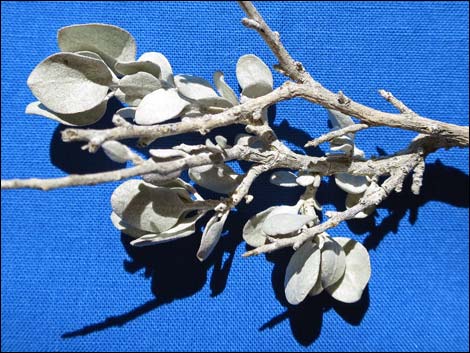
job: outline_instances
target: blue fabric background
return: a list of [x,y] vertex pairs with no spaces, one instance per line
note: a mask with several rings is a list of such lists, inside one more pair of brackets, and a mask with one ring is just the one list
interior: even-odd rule
[[[353,306],[341,305],[322,295],[294,309],[286,304],[282,289],[283,273],[289,251],[248,259],[240,258],[246,247],[240,232],[249,216],[274,204],[293,203],[302,190],[283,190],[267,185],[265,177],[256,184],[255,202],[230,215],[226,234],[209,260],[201,265],[195,258],[199,234],[174,243],[138,251],[129,247],[128,240],[111,225],[109,197],[118,183],[43,192],[32,190],[1,191],[2,351],[143,350],[368,351],[468,351],[468,206],[468,150],[452,149],[428,157],[422,196],[413,196],[407,188],[381,206],[373,218],[342,225],[329,233],[359,239],[371,250],[372,278],[363,299]],[[2,2],[1,111],[1,178],[51,177],[119,168],[100,153],[91,156],[80,150],[80,144],[62,144],[59,132],[64,128],[49,120],[24,114],[25,106],[34,99],[25,82],[35,65],[57,50],[56,31],[64,25],[99,22],[122,26],[134,35],[138,44],[138,56],[147,51],[161,51],[168,57],[176,73],[196,74],[210,80],[215,69],[223,70],[230,85],[236,89],[235,65],[240,54],[255,53],[271,66],[277,62],[257,34],[241,26],[242,11],[233,2]],[[455,124],[468,124],[468,2],[265,2],[256,4],[272,28],[279,31],[288,50],[309,69],[315,78],[334,91],[343,90],[350,98],[385,111],[395,111],[376,92],[380,88],[389,90],[420,114]],[[309,138],[327,131],[325,110],[298,99],[278,104],[274,124],[279,135],[297,152]],[[369,154],[391,153],[405,146],[415,133],[377,127],[358,135],[357,144]],[[343,207],[345,195],[326,179],[318,195],[326,210]],[[186,135],[185,142],[201,141],[200,136]],[[167,146],[175,139],[163,139],[154,146]],[[110,126],[110,115],[97,126]],[[284,81],[280,75],[274,74],[276,86]],[[229,137],[241,129],[229,129]]]

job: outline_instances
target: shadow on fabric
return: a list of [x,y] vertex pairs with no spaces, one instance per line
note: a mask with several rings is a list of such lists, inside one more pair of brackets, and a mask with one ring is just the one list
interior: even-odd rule
[[[225,232],[213,253],[204,263],[199,262],[196,257],[202,227],[207,223],[211,213],[198,221],[196,234],[176,241],[151,247],[135,248],[130,245],[131,238],[123,233],[121,239],[130,260],[124,260],[123,269],[130,274],[144,271],[144,276],[151,279],[151,288],[154,298],[126,313],[108,317],[103,320],[63,334],[62,339],[87,335],[113,327],[119,327],[173,301],[191,296],[201,290],[207,281],[208,270],[213,267],[210,283],[211,296],[216,297],[225,289],[236,249],[242,241],[242,229],[247,220],[255,214],[273,205],[294,204],[302,192],[303,188],[281,188],[270,184],[268,172],[257,178],[250,193],[254,195],[254,201],[231,213],[224,228]],[[401,194],[393,194],[379,207],[388,209],[389,214],[380,224],[376,224],[375,218],[347,221],[349,228],[356,234],[369,233],[363,243],[368,250],[375,249],[389,232],[397,233],[400,222],[410,209],[410,224],[417,220],[419,206],[431,201],[439,201],[459,207],[469,207],[468,184],[468,175],[455,168],[445,166],[438,161],[426,166],[421,194],[417,197],[410,192],[410,177],[406,182]],[[334,309],[350,325],[360,325],[369,307],[369,295],[367,287],[360,301],[354,304],[344,304],[335,300],[325,293],[307,299],[298,306],[289,305],[285,298],[283,285],[286,266],[292,253],[291,249],[284,249],[275,253],[266,255],[267,260],[274,263],[272,285],[278,301],[286,310],[269,320],[259,328],[260,332],[274,327],[285,320],[289,320],[293,336],[302,346],[309,346],[320,336],[324,312]],[[79,149],[82,143],[64,144],[60,138],[60,133],[65,127],[61,126],[56,129],[51,145],[51,159],[56,166],[69,173],[79,174],[119,169],[123,166],[112,162],[100,151],[93,155]],[[235,126],[230,129],[216,129],[206,136],[191,134],[162,138],[152,144],[149,148],[169,148],[180,143],[199,144],[223,131],[225,137],[232,142],[237,134],[245,132],[242,126]],[[335,184],[333,178],[325,178],[317,194],[318,201],[322,204],[333,204],[337,210],[343,210],[346,195]],[[311,137],[303,131],[291,126],[285,119],[274,128],[279,138],[295,145],[299,153],[303,153],[303,146]],[[111,101],[105,117],[91,128],[112,128],[111,118],[114,111],[119,108],[117,102]],[[201,195],[205,198],[219,199],[221,195],[199,188]],[[309,155],[322,155],[320,148],[306,150]],[[268,116],[272,126],[274,121],[275,107],[271,107]],[[249,163],[243,162],[238,164],[244,173],[249,169]],[[182,177],[188,181],[186,171]],[[134,140],[128,146],[135,146]],[[148,155],[148,150],[141,153]],[[448,182],[442,183],[442,178]]]

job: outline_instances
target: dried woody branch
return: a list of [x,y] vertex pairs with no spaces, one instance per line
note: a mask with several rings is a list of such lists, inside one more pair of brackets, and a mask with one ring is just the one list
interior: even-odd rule
[[[381,176],[387,176],[386,180],[372,192],[362,198],[359,203],[345,211],[332,214],[326,222],[305,228],[295,236],[277,239],[269,237],[270,242],[247,252],[244,256],[258,255],[286,247],[298,249],[308,240],[380,203],[394,190],[400,190],[406,176],[415,171],[413,191],[418,193],[426,156],[440,148],[469,147],[469,128],[426,118],[414,112],[390,93],[383,90],[378,92],[400,112],[395,114],[380,111],[354,101],[341,92],[333,93],[314,80],[301,63],[293,59],[281,42],[279,33],[271,30],[254,6],[248,1],[239,1],[240,5],[247,17],[242,20],[243,25],[258,32],[270,48],[278,61],[275,69],[291,79],[272,92],[250,99],[216,114],[207,114],[197,117],[183,117],[180,122],[159,124],[149,126],[132,124],[117,116],[113,120],[116,127],[104,130],[69,128],[62,132],[63,142],[84,141],[86,149],[94,153],[107,142],[136,138],[143,144],[152,142],[158,138],[196,132],[204,135],[213,129],[238,124],[245,125],[247,131],[256,135],[265,143],[266,148],[262,150],[248,146],[237,145],[221,147],[180,145],[172,149],[190,153],[183,158],[167,160],[133,158],[135,166],[114,171],[81,175],[74,175],[53,179],[1,180],[1,189],[30,188],[48,190],[70,186],[89,185],[127,179],[135,176],[155,174],[168,181],[186,169],[234,160],[250,161],[254,164],[231,194],[217,202],[210,200],[200,208],[211,208],[218,212],[213,224],[225,216],[227,210],[236,206],[243,200],[250,202],[252,198],[249,194],[250,187],[258,176],[270,170],[284,168],[303,173],[324,176],[340,173],[377,179]],[[342,127],[310,141],[305,146],[314,146],[356,133],[371,127],[382,126],[415,131],[419,134],[406,149],[389,156],[366,160],[361,156],[352,154],[329,155],[322,157],[313,157],[295,153],[279,141],[264,115],[268,106],[299,97],[333,111],[357,118],[362,123]]]

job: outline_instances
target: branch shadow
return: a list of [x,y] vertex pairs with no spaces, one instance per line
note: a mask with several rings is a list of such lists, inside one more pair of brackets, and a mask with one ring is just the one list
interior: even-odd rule
[[464,208],[469,208],[469,176],[465,173],[458,169],[453,167],[444,165],[438,158],[434,163],[427,164],[423,178],[423,184],[419,195],[415,195],[410,191],[411,183],[411,175],[406,178],[402,193],[392,193],[379,207],[379,208],[388,210],[388,214],[379,224],[375,224],[375,217],[369,217],[365,219],[351,220],[347,222],[349,229],[356,234],[364,234],[369,233],[362,244],[369,250],[376,249],[385,236],[392,232],[395,234],[398,232],[400,223],[407,213],[409,213],[408,221],[412,224],[416,223],[419,213],[419,208],[429,202],[433,201],[440,202],[457,207]]
[[[281,188],[269,183],[269,173],[260,176],[253,186],[254,201],[231,213],[224,228],[229,232],[222,237],[211,256],[202,264],[196,257],[202,227],[208,222],[209,214],[198,221],[196,234],[176,241],[151,247],[137,248],[130,245],[131,237],[121,234],[121,240],[129,259],[123,260],[123,269],[131,275],[140,274],[150,279],[153,298],[128,312],[108,317],[103,320],[63,334],[62,339],[84,336],[113,327],[120,327],[164,305],[193,295],[202,289],[208,280],[208,272],[212,267],[212,274],[209,283],[212,298],[224,291],[237,248],[242,240],[242,229],[247,220],[255,214],[273,205],[294,204],[302,192],[303,188]],[[421,196],[414,196],[409,190],[410,179],[400,195],[393,194],[381,207],[389,210],[389,215],[377,226],[373,217],[346,222],[355,235],[370,232],[363,244],[369,249],[375,249],[387,234],[398,231],[399,223],[410,209],[410,223],[416,222],[419,206],[433,200],[468,208],[468,175],[455,168],[445,166],[439,161],[426,167]],[[285,269],[293,250],[285,249],[265,257],[274,264],[272,275],[272,284],[277,300],[286,310],[273,317],[259,328],[260,332],[273,328],[288,319],[293,336],[302,346],[309,346],[317,340],[321,333],[323,314],[332,309],[351,325],[360,325],[369,307],[370,299],[367,287],[360,301],[352,305],[340,303],[324,293],[314,297],[310,297],[298,306],[289,305],[285,298],[283,285]],[[51,145],[51,159],[56,166],[69,173],[87,173],[117,169],[123,166],[109,160],[101,151],[93,155],[80,149],[80,143],[61,144],[60,133],[65,127],[60,126],[56,129]],[[245,132],[243,126],[236,126],[229,129],[216,129],[206,136],[191,134],[162,138],[152,144],[149,148],[168,148],[182,142],[197,144],[222,133],[230,142],[234,141],[236,134]],[[322,183],[317,195],[318,202],[332,204],[339,210],[344,209],[345,194],[338,188],[332,177]],[[274,126],[279,138],[297,146],[300,153],[306,153],[302,146],[312,138],[304,131],[293,127],[284,119],[279,126]],[[112,112],[120,108],[110,102],[106,116],[92,128],[110,128]],[[216,199],[223,196],[200,188],[203,197]],[[320,148],[306,149],[309,155],[323,155]],[[271,107],[268,115],[271,125],[274,120],[275,107]],[[242,162],[238,164],[244,172],[248,170],[250,164]],[[438,179],[445,179],[447,183],[441,183]],[[148,155],[148,149],[140,152]]]
[[[400,194],[394,193],[379,207],[389,210],[389,215],[382,220],[380,224],[376,224],[374,217],[369,217],[365,219],[351,220],[347,222],[349,229],[356,234],[362,234],[370,232],[363,243],[368,250],[376,249],[382,240],[391,232],[396,233],[402,220],[409,211],[409,221],[412,225],[417,221],[419,207],[431,201],[441,202],[463,208],[469,208],[469,175],[456,168],[443,165],[439,159],[435,162],[426,166],[421,193],[417,196],[410,192],[411,177],[406,178],[403,190]],[[308,298],[298,306],[292,306],[286,300],[284,292],[284,276],[287,264],[293,252],[291,249],[283,249],[275,253],[266,255],[267,260],[274,263],[272,278],[272,284],[277,300],[286,310],[270,319],[259,328],[260,332],[268,329],[272,329],[285,320],[289,320],[292,333],[297,342],[304,346],[308,346],[315,342],[320,336],[324,313],[332,309],[348,323],[354,326],[360,325],[369,307],[370,301],[368,286],[365,290],[362,297],[357,303],[347,304],[337,301],[324,292],[317,296]],[[333,177],[323,183],[317,193],[318,201],[322,204],[329,203],[334,205],[336,209],[343,210],[346,195],[336,186]]]

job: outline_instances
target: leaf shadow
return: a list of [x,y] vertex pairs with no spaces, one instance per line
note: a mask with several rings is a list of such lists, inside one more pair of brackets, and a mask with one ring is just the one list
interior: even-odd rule
[[[265,173],[256,180],[252,190],[254,201],[231,213],[224,228],[230,234],[224,234],[214,251],[204,263],[199,262],[195,255],[197,251],[202,228],[209,219],[209,214],[199,220],[196,234],[176,241],[151,247],[137,248],[130,245],[131,237],[122,234],[121,239],[129,258],[123,261],[123,269],[130,274],[140,274],[150,279],[153,298],[128,312],[108,317],[103,320],[63,334],[64,339],[87,335],[113,327],[120,327],[164,305],[193,295],[202,289],[207,282],[208,270],[213,269],[209,284],[213,298],[225,290],[237,247],[242,241],[241,235],[244,224],[253,215],[273,205],[294,204],[302,192],[303,188],[282,188],[269,183],[269,173]],[[409,191],[409,179],[401,195],[392,195],[381,207],[388,209],[390,214],[377,226],[373,217],[347,222],[350,230],[359,235],[371,231],[363,244],[369,249],[374,249],[389,232],[397,232],[400,221],[409,210],[412,224],[416,220],[419,207],[429,201],[434,200],[468,208],[468,175],[455,168],[445,166],[439,161],[426,167],[421,196],[414,196]],[[307,299],[300,306],[293,306],[287,303],[284,295],[283,278],[291,250],[285,249],[266,256],[267,260],[274,263],[272,284],[277,300],[286,310],[273,317],[259,328],[260,332],[273,328],[285,320],[289,320],[293,336],[302,346],[309,346],[320,337],[324,313],[332,309],[351,325],[360,325],[368,309],[370,300],[367,287],[359,303],[351,304],[342,304],[324,293]],[[51,146],[51,158],[56,166],[70,173],[85,173],[116,169],[122,166],[110,161],[101,151],[92,156],[91,162],[89,153],[80,150],[80,143],[75,143],[64,149],[59,133],[65,128],[61,126],[56,129]],[[163,138],[153,143],[149,148],[169,148],[179,143],[198,144],[221,133],[232,143],[236,135],[245,131],[241,125],[227,129],[216,129],[206,136],[193,133]],[[317,194],[318,201],[323,204],[331,203],[339,210],[344,209],[345,195],[336,185],[332,177],[323,182]],[[305,132],[292,126],[285,120],[275,128],[279,138],[296,145],[303,154],[303,145],[312,138]],[[91,128],[110,128],[111,113],[118,107],[109,107],[104,119]],[[203,197],[216,199],[223,196],[200,188]],[[308,155],[322,155],[320,148],[307,149]],[[271,106],[267,118],[273,123],[276,108]],[[243,171],[247,171],[250,164],[242,162],[240,166]],[[438,182],[444,177],[448,183]],[[148,155],[148,151],[143,149],[142,154]],[[187,180],[187,173],[182,177]]]
[[267,260],[274,263],[272,275],[272,284],[276,298],[283,307],[285,307],[285,311],[275,316],[262,325],[258,330],[261,332],[267,329],[272,329],[277,325],[288,319],[293,336],[298,343],[306,347],[309,346],[319,338],[323,322],[323,315],[332,309],[347,322],[352,325],[357,326],[361,323],[368,309],[370,301],[369,296],[368,287],[365,289],[361,298],[357,303],[351,304],[344,304],[334,299],[324,291],[319,295],[312,297],[308,297],[301,303],[295,306],[288,303],[285,297],[284,290],[284,276],[288,261],[293,253],[293,249],[283,249],[278,252],[266,255]]
[[[63,143],[61,136],[61,132],[71,127],[60,124],[55,128],[50,145],[50,159],[52,163],[63,171],[69,174],[80,174],[104,172],[122,168],[125,165],[114,162],[107,157],[101,149],[93,154],[81,149],[85,142],[71,142]],[[105,129],[115,127],[112,123],[112,117],[115,111],[123,107],[120,102],[113,98],[108,103],[106,111],[103,117],[97,123],[84,127],[92,129]]]

